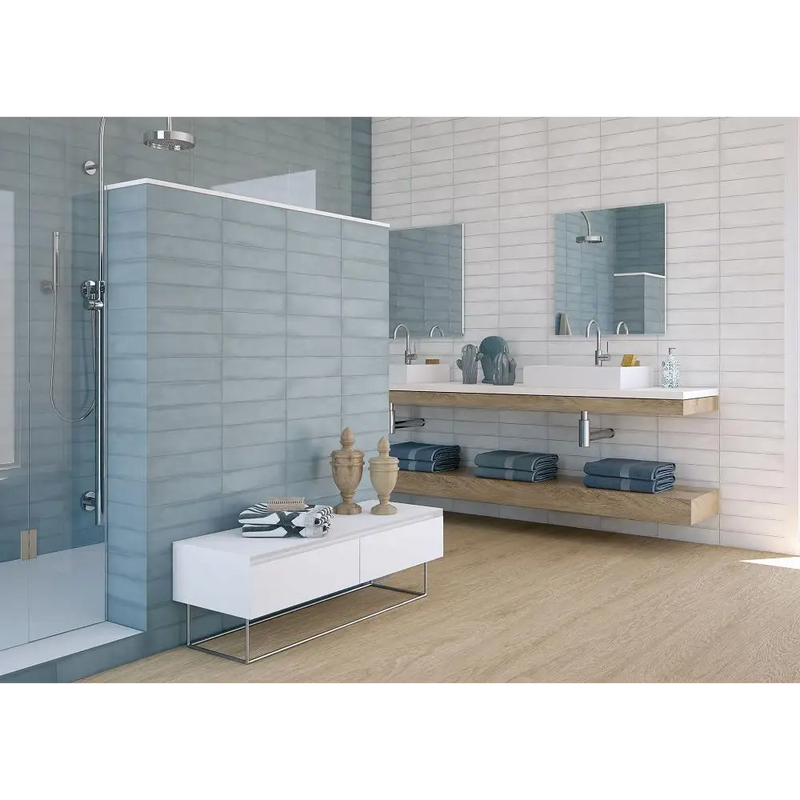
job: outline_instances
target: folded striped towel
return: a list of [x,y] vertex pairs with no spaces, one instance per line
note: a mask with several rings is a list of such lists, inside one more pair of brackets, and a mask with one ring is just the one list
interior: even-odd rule
[[586,475],[584,479],[584,485],[591,488],[646,493],[658,493],[672,489],[675,484],[674,476],[662,477],[652,481],[593,475]]
[[540,482],[555,479],[557,476],[557,468],[543,468],[533,471],[509,469],[500,469],[489,467],[482,467],[478,466],[475,471],[476,476],[482,478],[489,478],[528,482]]
[[542,467],[552,467],[558,464],[558,456],[553,454],[506,450],[496,450],[478,454],[475,459],[475,466],[509,470],[533,471]]
[[308,505],[303,509],[287,511],[271,510],[267,504],[255,504],[241,513],[238,520],[242,527],[242,535],[246,537],[285,538],[291,537],[318,538],[323,536],[329,531],[334,509],[330,506]]
[[399,470],[422,472],[430,472],[449,471],[457,469],[460,463],[459,458],[453,459],[442,459],[435,461],[425,461],[419,460],[399,459]]
[[584,465],[584,472],[588,475],[600,476],[647,481],[654,481],[664,477],[674,477],[676,465],[671,462],[663,462],[618,458],[607,458],[596,461],[588,462]]
[[428,461],[438,461],[444,458],[456,458],[460,457],[460,446],[454,445],[437,445],[414,442],[401,442],[390,445],[390,456],[405,460]]

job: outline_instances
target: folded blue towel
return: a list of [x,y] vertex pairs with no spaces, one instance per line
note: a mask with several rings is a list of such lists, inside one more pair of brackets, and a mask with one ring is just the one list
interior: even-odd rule
[[587,475],[591,475],[647,481],[654,481],[663,477],[674,477],[676,464],[669,462],[663,462],[618,458],[608,458],[595,461],[584,464],[584,471]]
[[401,442],[390,445],[390,456],[405,460],[428,461],[432,462],[445,458],[460,457],[460,446],[437,445],[414,442]]
[[532,471],[545,466],[549,467],[557,465],[558,456],[553,454],[506,450],[496,450],[478,454],[475,459],[476,466],[508,470]]
[[399,459],[399,469],[408,471],[427,472],[449,471],[457,469],[460,463],[459,459],[448,459],[433,461],[412,460],[406,459]]
[[644,493],[657,493],[672,489],[675,484],[674,476],[659,478],[652,481],[630,479],[593,475],[586,475],[584,479],[584,485],[590,488],[614,490]]
[[533,471],[506,469],[499,469],[495,468],[478,466],[474,472],[477,477],[509,480],[527,482],[538,482],[555,479],[557,475],[557,468],[544,468]]

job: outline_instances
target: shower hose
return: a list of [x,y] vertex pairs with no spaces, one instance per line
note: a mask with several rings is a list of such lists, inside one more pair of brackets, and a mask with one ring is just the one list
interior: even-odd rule
[[[58,321],[58,283],[54,281],[53,292],[54,304],[53,315],[51,361],[49,393],[51,405],[56,415],[63,421],[69,424],[75,424],[88,418],[95,408],[95,399],[93,390],[91,403],[88,409],[78,417],[72,418],[60,412],[55,401],[55,378],[56,348]],[[96,311],[91,309],[90,315],[92,357],[92,387],[94,384],[94,376],[96,368]]]

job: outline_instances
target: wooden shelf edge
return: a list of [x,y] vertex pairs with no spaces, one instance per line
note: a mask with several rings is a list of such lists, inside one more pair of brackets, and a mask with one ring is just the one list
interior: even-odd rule
[[689,399],[627,398],[612,398],[587,396],[517,395],[487,392],[483,393],[448,392],[428,391],[420,389],[392,389],[389,393],[390,402],[403,405],[437,407],[492,408],[500,410],[512,410],[578,413],[582,411],[605,414],[628,414],[642,416],[664,416],[677,417],[716,412],[719,407],[719,396],[715,395]]
[[719,490],[682,486],[657,494],[647,494],[587,488],[579,477],[563,476],[551,481],[536,483],[479,478],[469,468],[435,473],[400,471],[395,491],[413,495],[466,500],[501,505],[508,505],[605,517],[691,526],[717,515],[719,511]]

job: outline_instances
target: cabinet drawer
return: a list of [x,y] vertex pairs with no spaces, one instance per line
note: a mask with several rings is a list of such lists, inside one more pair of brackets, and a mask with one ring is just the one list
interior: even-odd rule
[[378,578],[439,558],[443,556],[443,519],[439,517],[364,537],[361,541],[361,554],[360,577],[361,582]]
[[255,565],[250,569],[250,619],[258,617],[318,598],[359,583],[359,542],[354,540],[312,550],[287,557]]

